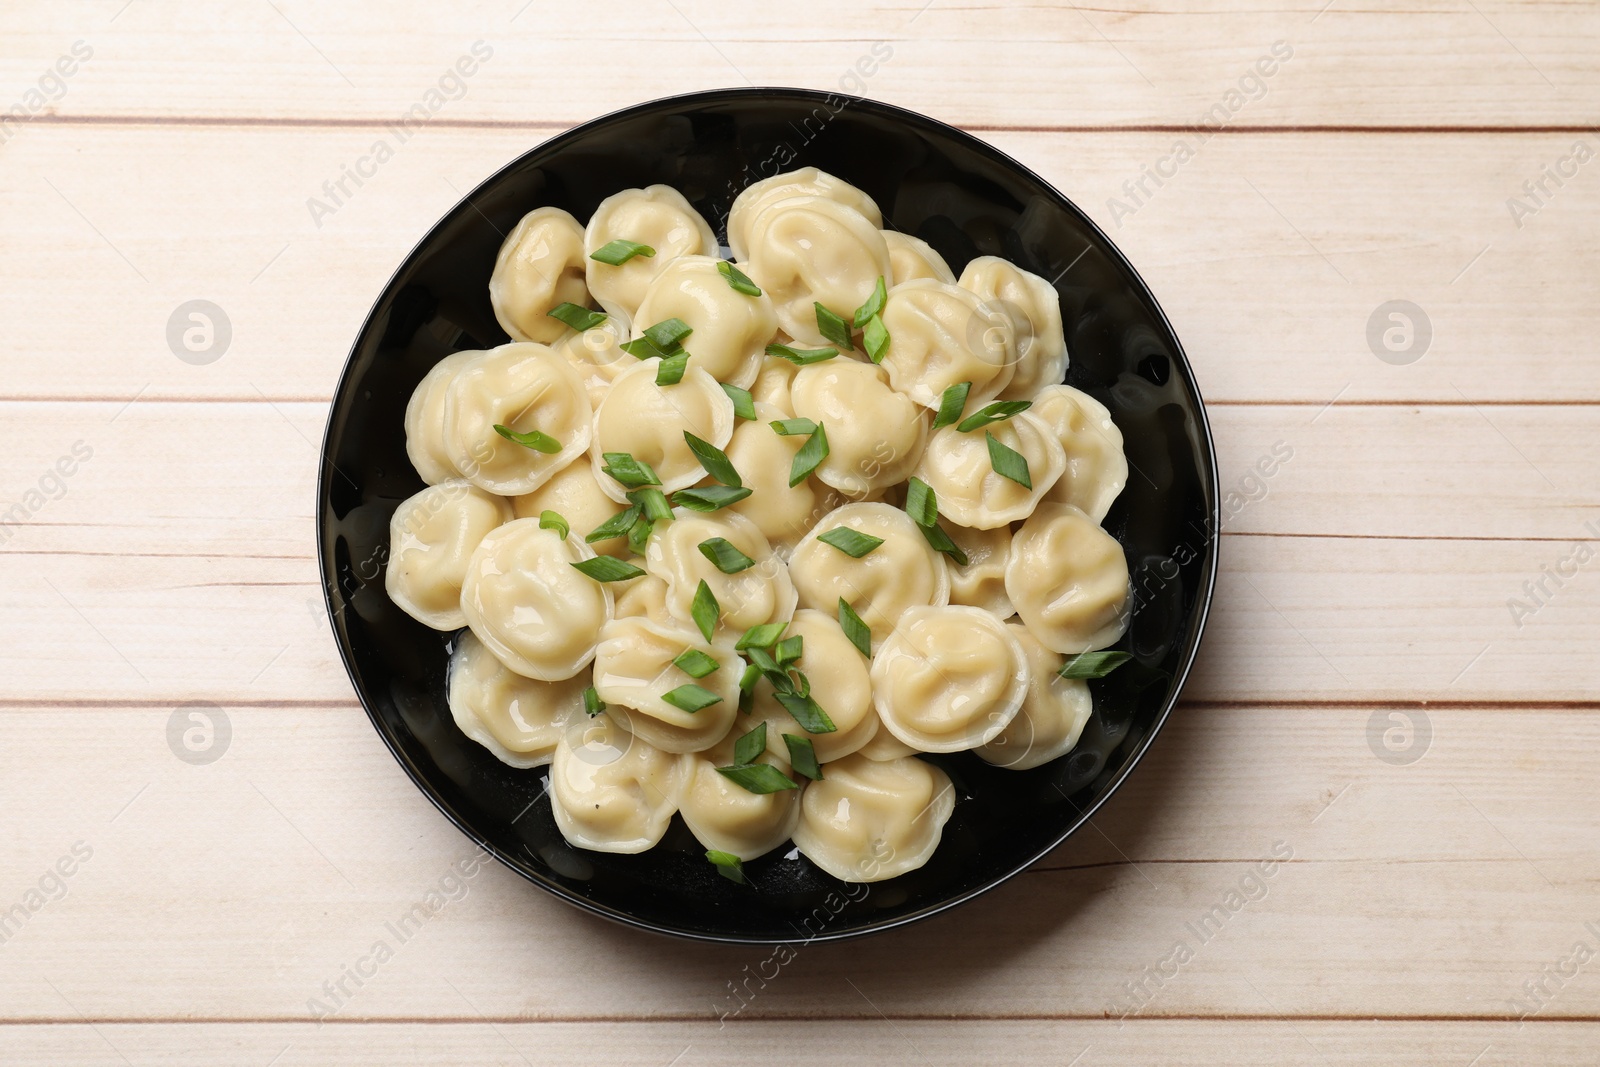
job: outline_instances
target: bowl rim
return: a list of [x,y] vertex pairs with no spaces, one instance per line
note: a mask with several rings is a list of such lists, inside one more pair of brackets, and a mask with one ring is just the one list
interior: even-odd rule
[[[571,906],[624,926],[684,940],[731,945],[769,945],[840,941],[874,935],[930,919],[976,899],[1019,876],[1078,832],[1119,790],[1153,745],[1179,700],[1198,657],[1214,596],[1220,549],[1221,519],[1220,484],[1214,437],[1193,368],[1176,330],[1144,278],[1100,226],[1052,183],[994,145],[954,125],[890,103],[845,93],[785,86],[747,86],[673,94],[613,110],[559,132],[531,146],[484,178],[447,210],[406,253],[379,292],[356,334],[330,399],[319,459],[316,511],[316,546],[330,628],[349,682],[376,732],[420,792],[463,834],[513,872]],[[794,938],[688,930],[650,921],[596,901],[546,879],[515,856],[504,854],[473,828],[468,817],[454,808],[401,748],[362,689],[348,638],[339,625],[345,605],[334,603],[338,582],[327,534],[334,466],[331,450],[340,401],[347,396],[362,343],[374,327],[381,306],[401,278],[456,214],[536,153],[558,151],[596,127],[667,106],[699,107],[727,101],[773,98],[824,105],[845,101],[836,112],[859,107],[891,120],[957,140],[972,151],[1035,183],[1090,230],[1117,265],[1136,283],[1154,316],[1173,343],[1173,357],[1182,369],[1183,385],[1194,405],[1202,490],[1209,493],[1206,545],[1187,638],[1167,695],[1147,732],[1102,793],[1043,848],[995,878],[916,911],[843,930],[822,931],[808,937]]]

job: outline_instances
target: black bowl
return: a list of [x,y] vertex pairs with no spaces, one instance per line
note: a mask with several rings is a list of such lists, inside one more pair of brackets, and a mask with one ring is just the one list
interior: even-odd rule
[[[1128,775],[1169,713],[1196,654],[1214,582],[1219,514],[1215,466],[1206,415],[1181,346],[1148,288],[1104,234],[1066,198],[1018,162],[963,132],[916,114],[869,100],[794,89],[736,89],[673,97],[614,113],[550,139],[483,182],[425,237],[387,284],[356,340],[332,404],[318,489],[319,551],[333,628],[352,681],[376,729],[415,783],[461,830],[531,882],[589,911],[640,928],[706,940],[755,943],[851,937],[922,919],[973,898],[1025,869],[1076,830]],[[812,164],[861,187],[883,208],[887,225],[927,240],[958,272],[972,256],[995,254],[1056,282],[1071,356],[1066,381],[1105,402],[1125,436],[1131,479],[1105,524],[1125,547],[1134,581],[1136,607],[1124,647],[1136,660],[1094,686],[1095,712],[1076,750],[1051,764],[1022,773],[994,768],[968,753],[936,758],[958,788],[958,802],[932,861],[915,872],[868,886],[840,883],[783,847],[746,865],[749,887],[721,879],[678,817],[660,846],[636,856],[574,850],[560,838],[545,793],[546,772],[509,769],[457,730],[444,700],[449,636],[414,622],[388,599],[383,582],[389,517],[398,503],[423,488],[404,451],[403,409],[414,387],[433,363],[454,350],[492,347],[508,340],[493,316],[486,288],[498,247],[523,213],[554,204],[585,220],[603,198],[621,189],[663,183],[679,189],[713,226],[721,228],[733,197],[754,179]]]

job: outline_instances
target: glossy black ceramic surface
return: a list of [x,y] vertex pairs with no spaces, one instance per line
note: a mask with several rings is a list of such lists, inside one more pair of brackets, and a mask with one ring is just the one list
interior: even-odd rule
[[[668,98],[606,116],[546,141],[484,182],[424,237],[384,290],[357,338],[332,405],[318,489],[320,557],[333,627],[354,686],[381,737],[422,791],[462,830],[536,885],[597,914],[655,931],[711,940],[769,942],[849,937],[917,920],[972,898],[1026,868],[1072,833],[1130,772],[1171,709],[1197,650],[1214,580],[1218,512],[1214,458],[1203,406],[1177,338],[1145,285],[1104,234],[1064,197],[1020,164],[966,133],[910,112],[862,99],[790,89],[739,89]],[[752,885],[738,886],[719,876],[678,817],[660,846],[636,856],[574,850],[558,834],[544,790],[545,771],[509,769],[463,735],[452,722],[444,696],[449,638],[414,621],[389,601],[383,586],[389,518],[398,503],[424,487],[404,453],[403,411],[414,386],[435,362],[452,351],[490,347],[508,341],[492,314],[487,286],[497,249],[522,214],[541,205],[559,206],[584,221],[603,198],[624,188],[663,183],[679,189],[720,234],[733,197],[753,180],[811,164],[863,188],[882,207],[887,225],[927,240],[958,273],[974,255],[1000,255],[1056,283],[1072,362],[1065,380],[1107,404],[1125,437],[1131,477],[1104,525],[1124,546],[1133,576],[1136,608],[1124,647],[1137,659],[1094,687],[1094,715],[1074,753],[1023,773],[994,768],[969,753],[933,757],[958,787],[958,800],[937,852],[922,870],[869,886],[846,887],[783,847],[745,866]]]

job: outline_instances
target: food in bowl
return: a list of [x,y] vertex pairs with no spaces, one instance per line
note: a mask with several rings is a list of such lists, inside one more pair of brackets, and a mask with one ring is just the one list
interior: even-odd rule
[[656,847],[676,813],[725,875],[740,880],[742,863],[789,843],[821,870],[847,881],[879,881],[919,868],[934,852],[958,798],[946,772],[922,756],[970,751],[995,766],[1025,771],[1070,753],[1093,710],[1087,683],[1128,658],[1109,649],[1128,627],[1129,571],[1121,546],[1100,524],[1128,477],[1120,432],[1098,401],[1061,383],[1068,357],[1053,285],[997,257],[978,257],[957,276],[929,244],[888,230],[867,193],[812,167],[757,181],[736,198],[725,224],[734,259],[723,261],[712,228],[677,190],[660,185],[610,195],[586,224],[552,207],[529,211],[499,249],[488,296],[510,344],[444,357],[418,384],[406,412],[407,453],[428,487],[394,511],[386,586],[398,607],[454,638],[447,699],[458,728],[511,768],[547,771],[556,826],[573,847],[628,854]]

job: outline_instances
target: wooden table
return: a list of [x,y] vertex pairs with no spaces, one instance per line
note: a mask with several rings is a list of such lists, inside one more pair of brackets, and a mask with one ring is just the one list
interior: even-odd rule
[[[0,278],[5,296],[0,558],[6,672],[0,686],[0,911],[0,1059],[9,1064],[813,1063],[1594,1064],[1600,1057],[1600,900],[1596,896],[1600,485],[1600,250],[1600,8],[1588,0],[1415,0],[1403,10],[1351,1],[1101,4],[618,1],[607,4],[103,0],[11,7],[0,19],[0,107],[29,117],[0,124]],[[495,866],[452,877],[471,846],[420,795],[375,738],[336,656],[313,563],[313,480],[327,403],[354,333],[388,274],[429,226],[476,182],[548,135],[613,108],[664,94],[747,82],[852,89],[959,124],[1039,170],[1101,222],[1151,284],[1187,346],[1211,409],[1229,504],[1216,606],[1197,675],[1151,756],[1089,829],[1026,875],[958,912],[890,936],[801,950],[733,1017],[731,984],[775,970],[765,950],[711,948],[640,935],[579,914]],[[435,891],[440,908],[381,964],[368,956],[391,922]],[[391,125],[418,102],[428,117],[402,139]],[[475,44],[488,53],[469,78],[449,74]]]

